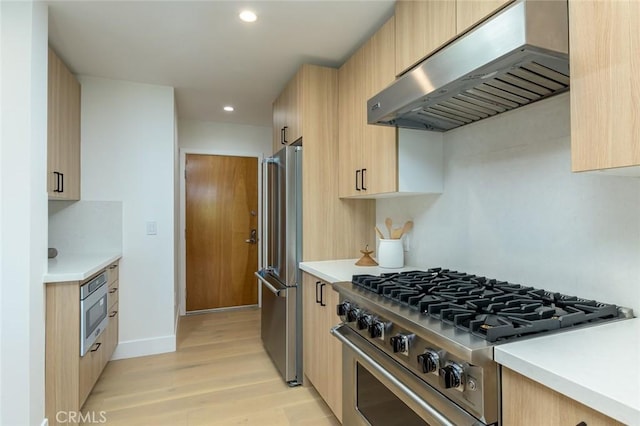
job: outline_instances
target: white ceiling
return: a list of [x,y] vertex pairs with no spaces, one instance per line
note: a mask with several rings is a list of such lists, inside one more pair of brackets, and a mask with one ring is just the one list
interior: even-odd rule
[[[58,1],[49,1],[49,43],[74,73],[93,76],[175,87],[179,118],[186,119],[270,126],[272,102],[301,64],[306,63],[337,67],[383,23],[393,14],[394,0],[321,0],[273,1],[269,0],[241,1]],[[250,8],[258,14],[257,22],[250,24],[241,21],[237,15],[243,8]],[[226,104],[234,105],[236,111],[228,114],[221,109]]]

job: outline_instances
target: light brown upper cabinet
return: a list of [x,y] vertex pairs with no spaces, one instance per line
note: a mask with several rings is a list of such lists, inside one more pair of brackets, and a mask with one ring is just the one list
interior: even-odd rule
[[49,199],[70,200],[80,200],[80,84],[69,70],[52,49],[49,49],[48,62],[48,132],[47,147],[48,151],[47,190]]
[[291,144],[297,140],[302,136],[300,96],[301,96],[300,79],[300,73],[297,73],[288,83],[273,104],[273,151],[277,152],[282,146]]
[[573,171],[581,171],[605,169],[611,173],[619,174],[640,175],[640,90],[640,30],[640,3],[636,0],[599,0],[595,1],[569,1],[571,85],[570,93],[571,115],[571,146]]
[[474,26],[499,10],[515,0],[398,0],[395,6],[396,30],[396,75],[400,75],[407,71],[454,38]]
[[396,151],[395,128],[367,125],[366,103],[369,98],[393,82],[395,78],[394,68],[395,32],[394,18],[390,18],[340,69],[338,75],[339,97],[339,131],[340,197],[349,197],[395,191],[396,185]]
[[456,0],[421,0],[417,1],[399,0],[395,6],[395,37],[396,55],[395,53],[396,75],[400,75],[411,68],[433,51],[445,43],[456,35]]
[[456,0],[456,33],[459,34],[466,31],[514,0]]
[[[341,198],[376,198],[407,193],[430,193],[442,191],[442,147],[440,134],[367,124],[367,100],[393,82],[395,78],[393,63],[395,47],[395,20],[391,18],[338,70],[339,100],[339,184]],[[434,182],[433,175],[438,176]]]

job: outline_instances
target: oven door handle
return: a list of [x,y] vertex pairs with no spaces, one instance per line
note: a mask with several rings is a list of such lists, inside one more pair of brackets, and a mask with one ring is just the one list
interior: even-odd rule
[[414,392],[391,374],[383,367],[343,335],[340,329],[343,325],[339,325],[332,328],[330,333],[348,347],[352,351],[369,367],[373,369],[394,385],[399,391],[423,409],[443,426],[457,426],[448,420],[438,411],[435,408],[428,404]]

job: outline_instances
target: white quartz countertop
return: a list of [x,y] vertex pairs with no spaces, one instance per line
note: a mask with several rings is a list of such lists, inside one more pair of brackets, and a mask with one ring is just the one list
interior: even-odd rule
[[334,283],[338,282],[351,281],[353,275],[360,274],[364,274],[379,275],[383,273],[389,273],[412,270],[425,270],[428,268],[412,266],[406,266],[402,268],[381,268],[377,266],[356,266],[357,259],[345,259],[341,260],[318,261],[302,262],[299,265],[300,269],[313,275],[329,283]]
[[640,317],[634,319],[612,322],[604,324],[496,346],[494,352],[495,360],[500,364],[619,421],[629,425],[640,425]]
[[59,254],[56,258],[48,260],[48,270],[44,277],[44,283],[52,283],[72,281],[80,281],[88,278],[95,273],[122,257],[121,253],[68,253],[64,254]]

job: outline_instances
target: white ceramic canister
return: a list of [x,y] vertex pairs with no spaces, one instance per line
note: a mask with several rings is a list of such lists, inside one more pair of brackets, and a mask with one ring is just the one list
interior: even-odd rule
[[378,256],[378,263],[380,268],[402,268],[404,265],[404,254],[402,240],[400,239],[379,239]]

